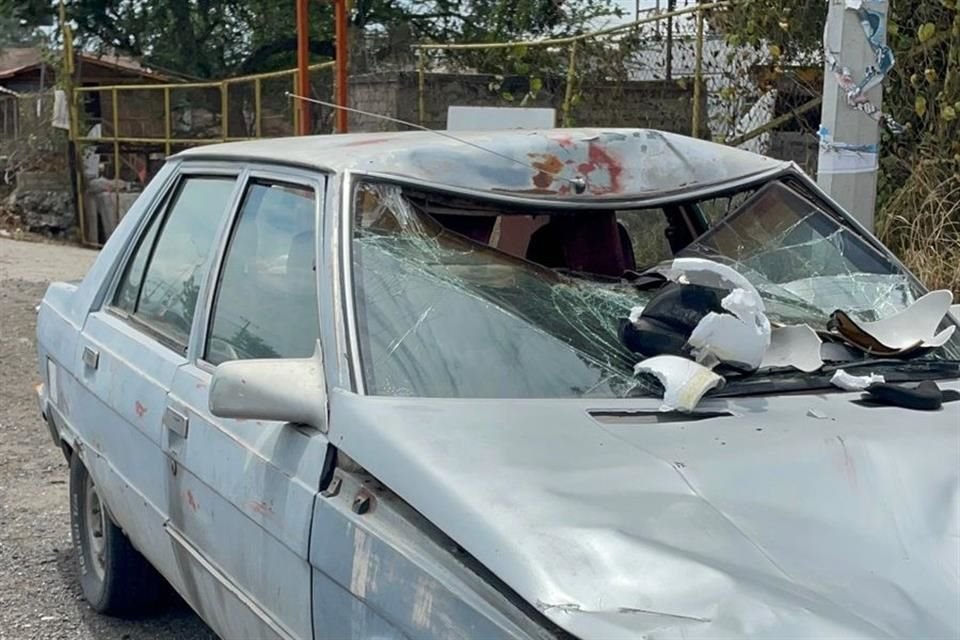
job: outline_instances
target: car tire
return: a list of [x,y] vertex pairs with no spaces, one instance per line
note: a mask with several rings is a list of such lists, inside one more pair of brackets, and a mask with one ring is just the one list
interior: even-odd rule
[[70,480],[69,484],[72,540],[78,557],[79,580],[84,597],[94,610],[107,615],[124,616],[136,615],[154,609],[162,600],[166,586],[163,579],[150,564],[133,546],[121,529],[113,520],[105,504],[101,501],[93,480],[75,451],[70,460]]

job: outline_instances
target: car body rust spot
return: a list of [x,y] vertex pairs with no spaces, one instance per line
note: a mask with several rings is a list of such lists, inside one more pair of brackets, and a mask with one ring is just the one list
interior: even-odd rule
[[529,154],[532,160],[531,164],[537,171],[532,180],[536,188],[540,190],[547,190],[553,183],[556,177],[564,169],[564,163],[554,154],[544,153],[546,154]]
[[252,500],[247,502],[247,507],[250,511],[266,517],[273,516],[274,514],[272,507],[268,504],[262,501]]

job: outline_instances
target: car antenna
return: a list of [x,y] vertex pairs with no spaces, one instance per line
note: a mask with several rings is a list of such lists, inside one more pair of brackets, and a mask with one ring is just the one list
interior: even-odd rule
[[557,172],[551,172],[539,167],[535,167],[531,164],[470,141],[463,139],[443,131],[436,130],[411,122],[385,115],[340,105],[334,103],[300,95],[286,91],[285,96],[328,107],[358,114],[391,122],[434,134],[457,142],[527,168],[532,168],[569,182],[577,194],[582,194],[586,189],[586,182],[581,176],[570,178],[559,176]]

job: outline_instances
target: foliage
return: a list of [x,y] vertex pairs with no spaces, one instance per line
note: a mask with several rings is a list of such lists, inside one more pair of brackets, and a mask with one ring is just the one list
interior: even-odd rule
[[[63,131],[51,126],[53,95],[51,91],[23,94],[18,98],[7,96],[0,97],[0,111],[5,117],[6,125],[0,138],[0,157],[3,161],[0,171],[0,192],[14,183],[16,175],[23,170],[66,171],[64,164],[66,137]],[[15,129],[11,124],[16,121]]]
[[939,162],[931,160],[921,162],[886,202],[878,217],[880,221],[877,231],[879,238],[894,250],[911,270],[931,288],[947,288],[960,295],[960,175],[951,162]]
[[[33,26],[22,24],[20,20],[14,16],[0,10],[0,49],[11,47],[23,47],[35,45],[42,40],[43,36],[39,29]],[[2,3],[0,3],[0,8],[2,8]]]
[[[280,3],[269,0],[156,0],[149,2],[128,2],[121,0],[67,0],[67,11],[82,45],[142,57],[151,65],[201,77],[221,77],[239,72],[253,72],[293,66],[295,46],[295,3],[291,0]],[[615,14],[611,0],[354,0],[349,20],[356,31],[368,34],[388,34],[394,31],[406,31],[413,40],[484,41],[562,35],[574,32],[599,16]],[[0,0],[0,15],[12,16],[28,25],[53,24],[56,6],[48,0]],[[310,25],[314,56],[332,56],[333,23],[331,3],[310,2]]]
[[[878,211],[879,233],[909,263],[926,277],[929,284],[949,285],[960,291],[958,253],[960,210],[956,197],[956,181],[960,175],[960,2],[956,0],[891,0],[887,40],[896,57],[896,64],[885,83],[883,109],[908,128],[899,136],[883,133]],[[822,40],[827,4],[821,0],[747,0],[737,3],[733,10],[715,18],[731,43],[766,49],[784,60],[811,59],[822,65]]]

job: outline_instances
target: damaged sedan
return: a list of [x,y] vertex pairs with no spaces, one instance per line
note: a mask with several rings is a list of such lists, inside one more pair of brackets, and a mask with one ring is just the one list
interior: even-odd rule
[[39,405],[54,440],[70,462],[71,521],[84,595],[97,612],[125,615],[150,609],[170,586],[223,638],[852,638],[957,637],[960,633],[960,350],[950,291],[930,291],[793,164],[658,131],[567,129],[440,136],[429,132],[324,136],[236,143],[192,149],[171,158],[124,219],[81,284],[51,284],[38,312]]

